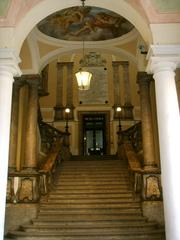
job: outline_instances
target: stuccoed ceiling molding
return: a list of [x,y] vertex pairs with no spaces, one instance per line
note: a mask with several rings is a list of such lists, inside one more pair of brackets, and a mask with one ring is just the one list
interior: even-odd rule
[[0,3],[0,17],[3,17],[7,15],[7,12],[11,2],[11,0],[1,0]]
[[140,1],[145,13],[148,19],[149,23],[160,23],[180,23],[180,1],[178,0],[149,0],[143,1],[145,0],[138,0]]

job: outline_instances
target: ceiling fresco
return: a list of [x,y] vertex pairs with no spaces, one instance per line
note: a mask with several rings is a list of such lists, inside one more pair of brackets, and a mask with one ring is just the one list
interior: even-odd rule
[[133,25],[121,16],[113,12],[106,9],[94,7],[87,6],[85,7],[73,7],[64,9],[49,16],[40,22],[37,27],[43,33],[49,36],[57,39],[75,41],[80,41],[84,40],[89,41],[95,41],[106,40],[116,38],[121,36],[127,33],[133,29]]

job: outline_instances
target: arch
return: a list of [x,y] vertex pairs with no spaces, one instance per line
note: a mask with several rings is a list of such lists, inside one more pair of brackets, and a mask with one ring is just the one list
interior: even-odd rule
[[[37,23],[49,15],[59,10],[66,8],[75,6],[80,5],[80,0],[74,0],[64,1],[54,0],[52,5],[52,2],[48,0],[44,0],[34,6],[24,17],[18,24],[15,28],[14,45],[18,53],[19,53],[22,45],[24,41],[27,36]],[[106,0],[100,1],[102,0],[97,0],[94,5],[94,0],[88,0],[86,5],[99,7],[108,9],[115,12],[119,14],[125,18],[133,24],[139,32],[146,43],[149,44],[152,42],[152,36],[151,31],[148,25],[143,17],[129,4],[124,0],[119,1],[115,0]]]
[[[74,54],[80,52],[82,52],[82,48],[80,47],[75,47],[70,49],[68,48],[61,48],[53,51],[49,53],[42,58],[41,59],[38,67],[39,69],[39,73],[48,63],[57,58],[57,56],[69,54]],[[93,48],[93,51],[97,51],[101,53],[107,52],[105,53],[113,55],[118,56],[120,56],[119,55],[124,57],[128,59],[127,60],[131,61],[135,64],[137,64],[137,60],[135,56],[134,56],[128,52],[122,49],[116,48],[117,47],[106,48],[98,46],[95,49],[93,46],[89,46],[85,49],[88,51],[92,50]]]

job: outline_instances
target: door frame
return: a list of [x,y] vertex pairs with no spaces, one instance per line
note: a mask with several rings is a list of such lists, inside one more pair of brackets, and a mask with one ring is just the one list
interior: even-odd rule
[[105,117],[105,127],[106,131],[105,134],[106,144],[105,142],[106,148],[106,154],[110,154],[110,111],[79,111],[78,113],[79,127],[78,125],[79,133],[79,154],[81,155],[85,154],[83,152],[84,148],[84,144],[83,127],[83,119],[85,115],[93,115],[91,116],[104,115]]

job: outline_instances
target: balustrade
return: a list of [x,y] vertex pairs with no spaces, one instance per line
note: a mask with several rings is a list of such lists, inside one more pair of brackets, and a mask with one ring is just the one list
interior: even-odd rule
[[65,133],[58,130],[46,123],[40,120],[39,125],[41,140],[41,149],[46,155],[43,162],[38,166],[37,171],[32,171],[22,170],[19,172],[16,171],[9,173],[8,181],[7,194],[7,202],[12,203],[31,203],[38,202],[41,195],[47,194],[49,190],[50,185],[53,184],[54,175],[59,165],[62,160],[66,160],[70,157],[69,146],[67,143],[67,138],[69,137],[69,133]]
[[121,132],[122,143],[118,147],[122,149],[118,150],[123,154],[123,159],[128,161],[129,168],[133,187],[136,193],[140,193],[143,200],[146,201],[162,200],[162,196],[161,177],[160,171],[158,168],[149,170],[143,168],[144,163],[143,162],[142,138],[141,122],[138,122],[138,123],[128,129]]

